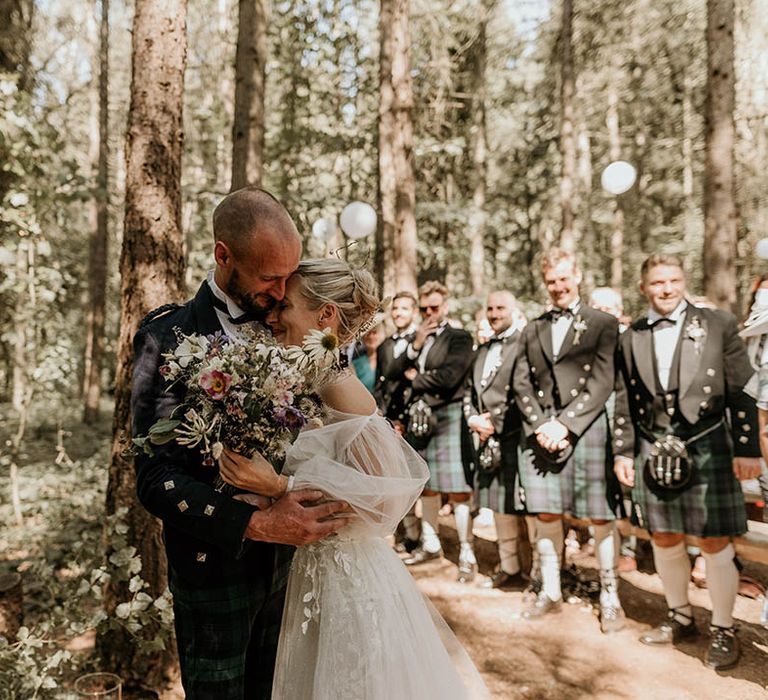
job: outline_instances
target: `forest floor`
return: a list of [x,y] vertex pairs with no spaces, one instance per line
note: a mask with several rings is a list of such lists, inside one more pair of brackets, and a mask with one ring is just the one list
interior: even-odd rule
[[[576,599],[548,619],[533,622],[521,619],[524,604],[522,591],[483,590],[476,584],[486,577],[480,575],[472,585],[456,583],[457,544],[454,530],[449,527],[450,518],[441,522],[441,534],[446,545],[446,558],[411,569],[422,591],[430,598],[474,660],[494,698],[500,700],[694,700],[765,700],[768,696],[768,631],[758,624],[762,601],[739,596],[735,610],[744,657],[735,669],[717,674],[702,665],[708,644],[708,591],[689,586],[698,626],[704,632],[697,640],[672,648],[652,648],[639,643],[638,636],[662,620],[666,610],[660,581],[647,560],[640,559],[639,571],[623,574],[619,592],[628,617],[625,629],[613,635],[602,635],[595,610],[589,599]],[[476,544],[481,574],[490,574],[496,562],[493,527],[476,529]],[[581,578],[597,580],[596,561],[587,553],[577,553],[572,559]],[[746,570],[761,581],[768,581],[768,567],[748,563]]]
[[[641,559],[639,571],[623,575],[620,592],[628,617],[626,630],[611,636],[602,635],[592,604],[587,600],[564,606],[561,613],[540,622],[522,621],[523,592],[489,591],[455,582],[457,547],[449,517],[442,526],[447,558],[422,565],[412,571],[421,589],[427,594],[463,643],[480,670],[496,700],[574,700],[578,699],[665,700],[750,700],[768,697],[768,631],[758,625],[761,601],[739,597],[736,609],[744,655],[738,668],[718,675],[702,665],[707,646],[707,635],[677,648],[652,649],[637,642],[638,635],[662,619],[665,609],[660,583],[649,562]],[[20,458],[20,493],[24,510],[24,527],[13,526],[6,462],[0,473],[0,521],[4,522],[3,545],[0,549],[0,573],[17,570],[25,573],[25,622],[29,624],[46,617],[69,588],[65,584],[73,548],[88,543],[96,552],[101,531],[111,427],[108,416],[95,428],[71,427],[72,434],[58,435],[58,416],[68,427],[77,425],[75,416],[65,414],[32,423]],[[493,526],[477,527],[477,550],[483,574],[490,574],[496,559]],[[706,630],[708,593],[691,586],[691,595],[700,629]],[[596,579],[594,558],[578,553],[575,563],[580,576]],[[768,583],[768,567],[747,563],[747,572]],[[81,638],[80,654],[91,655],[93,636]],[[55,462],[59,437],[71,461]],[[0,446],[13,427],[0,417]],[[182,697],[177,688],[164,696],[168,700]]]

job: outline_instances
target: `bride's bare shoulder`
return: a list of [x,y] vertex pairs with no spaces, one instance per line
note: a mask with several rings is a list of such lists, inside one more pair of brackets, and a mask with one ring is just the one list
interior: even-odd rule
[[349,372],[342,380],[327,384],[320,392],[322,400],[333,409],[342,413],[362,415],[372,415],[376,410],[377,406],[372,395],[359,380],[353,372]]

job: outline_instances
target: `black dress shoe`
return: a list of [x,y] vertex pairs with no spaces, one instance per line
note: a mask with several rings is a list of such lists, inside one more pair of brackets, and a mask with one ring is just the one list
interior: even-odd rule
[[729,669],[737,665],[740,655],[740,646],[734,627],[726,628],[712,625],[710,629],[712,635],[712,639],[706,656],[705,665],[708,667],[717,671]]
[[528,606],[526,610],[523,611],[522,615],[523,619],[527,619],[534,620],[539,619],[551,613],[555,613],[560,611],[562,598],[554,601],[549,598],[542,590],[533,603]]
[[420,540],[416,539],[402,538],[404,539],[396,543],[395,547],[395,551],[399,553],[411,553],[415,551],[420,545]]
[[442,558],[443,554],[442,549],[441,549],[434,553],[426,551],[421,547],[417,547],[411,554],[410,556],[403,560],[404,564],[408,566],[418,565],[428,561]]
[[675,618],[675,613],[671,611],[668,615],[668,619],[660,625],[646,633],[639,638],[640,642],[647,645],[655,645],[676,644],[686,639],[690,639],[698,635],[698,630],[693,620],[686,624],[682,623]]
[[523,589],[530,583],[521,571],[515,574],[509,574],[502,570],[497,570],[491,578],[486,579],[480,583],[480,587],[486,589]]

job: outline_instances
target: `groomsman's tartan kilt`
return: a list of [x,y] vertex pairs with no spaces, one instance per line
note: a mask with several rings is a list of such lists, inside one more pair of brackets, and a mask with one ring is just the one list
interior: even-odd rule
[[[603,412],[579,439],[570,458],[560,473],[543,472],[535,465],[532,449],[525,449],[521,472],[521,478],[526,508],[529,513],[569,514],[578,518],[602,520],[614,520],[621,509],[621,494],[618,481],[614,475],[607,416]],[[528,440],[536,440],[533,435]]]
[[270,698],[287,581],[294,548],[278,545],[273,577],[254,577],[253,581],[234,583],[213,588],[190,589],[172,580],[170,586],[174,601],[175,631],[186,700],[247,700],[265,700]]
[[498,472],[491,472],[480,469],[476,464],[473,475],[474,495],[475,506],[479,508],[485,507],[502,514],[522,514],[526,512],[521,497],[521,491],[519,471],[521,456],[519,445],[520,434],[516,433],[511,439],[506,439],[501,441],[502,466]]
[[646,439],[640,439],[640,453],[636,460],[635,485],[631,493],[633,505],[632,522],[653,532],[682,533],[702,537],[736,536],[747,532],[747,519],[743,491],[733,472],[733,450],[729,430],[724,425],[689,446],[688,451],[693,460],[695,468],[691,486],[682,491],[665,498],[655,494],[647,485],[644,476],[644,464],[652,446]]
[[462,407],[460,402],[455,402],[442,407],[434,411],[433,415],[436,420],[436,426],[427,447],[420,453],[429,466],[430,476],[424,488],[441,493],[455,493],[472,492],[467,482],[463,466],[461,446],[461,435]]

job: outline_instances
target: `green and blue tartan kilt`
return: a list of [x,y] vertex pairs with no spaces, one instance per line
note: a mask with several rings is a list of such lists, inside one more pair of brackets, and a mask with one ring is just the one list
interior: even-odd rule
[[640,451],[636,459],[635,485],[631,491],[633,523],[654,532],[682,533],[702,537],[736,536],[747,532],[747,519],[743,491],[733,472],[733,447],[728,429],[725,424],[687,447],[695,467],[690,485],[681,491],[668,494],[654,493],[646,483],[644,467],[646,459],[650,455],[651,443],[644,439],[640,439]]
[[424,488],[441,493],[470,493],[471,489],[467,482],[463,466],[461,446],[462,436],[462,407],[460,401],[442,407],[434,411],[433,415],[436,424],[428,445],[421,451],[421,455],[428,464],[430,476]]
[[[621,511],[621,495],[619,483],[614,473],[607,415],[603,412],[599,415],[574,446],[573,454],[559,473],[544,471],[535,464],[533,449],[525,449],[520,472],[525,506],[528,512],[533,514],[540,513],[567,514],[579,518],[599,520],[614,520]],[[530,435],[527,440],[535,441],[535,435]]]
[[173,594],[176,636],[183,686],[187,700],[267,700],[271,698],[273,676],[287,581],[294,547],[276,546],[272,575],[254,577],[254,580],[198,589],[186,587],[171,574],[170,589]]
[[476,465],[472,476],[475,507],[486,507],[498,513],[509,514],[522,514],[527,513],[522,499],[522,493],[519,475],[519,465],[521,457],[519,446],[519,432],[511,439],[501,440],[501,447],[502,465],[498,471],[492,472],[480,469]]

